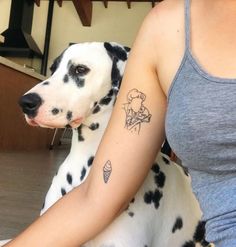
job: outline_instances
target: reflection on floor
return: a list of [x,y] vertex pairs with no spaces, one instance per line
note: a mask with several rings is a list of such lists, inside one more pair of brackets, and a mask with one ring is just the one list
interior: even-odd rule
[[63,145],[60,147],[56,147],[56,149],[51,151],[47,150],[30,152],[6,152],[4,153],[0,152],[0,240],[14,237],[38,217],[45,195],[51,183],[51,181],[59,166],[65,158],[69,151],[69,146]]

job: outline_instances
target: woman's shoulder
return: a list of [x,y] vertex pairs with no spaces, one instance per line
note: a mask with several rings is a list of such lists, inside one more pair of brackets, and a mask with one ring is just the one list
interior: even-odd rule
[[149,51],[154,54],[154,63],[158,72],[158,77],[163,88],[165,92],[167,92],[171,81],[174,75],[178,68],[179,64],[184,52],[185,36],[185,30],[184,26],[185,18],[185,10],[184,6],[185,0],[165,0],[157,4],[149,13],[146,17],[145,21],[144,36],[149,37],[151,43]]
[[[180,40],[178,37],[179,36],[184,34],[184,0],[164,0],[164,1],[157,3],[155,7],[151,9],[144,19],[139,31],[138,36],[138,40],[147,41],[146,43],[147,49],[152,48],[156,49],[158,47],[163,47],[161,48],[167,47]],[[164,49],[157,49],[160,50]]]
[[156,4],[156,5],[149,13],[146,18],[150,23],[150,24],[155,25],[156,29],[162,30],[167,30],[172,27],[176,27],[184,18],[184,1],[186,0],[166,0],[161,2]]
[[142,54],[142,60],[149,64],[157,73],[161,84],[163,88],[167,89],[170,83],[171,78],[176,71],[183,54],[185,41],[184,40],[185,35],[184,22],[184,16],[185,18],[184,9],[184,0],[164,0],[163,2],[157,3],[155,7],[148,13],[143,22],[139,30],[139,32],[132,47],[132,51],[131,53],[139,55]]
[[152,9],[155,13],[155,11],[161,12],[165,12],[163,13],[169,14],[174,11],[174,12],[179,10],[177,9],[183,8],[181,7],[185,5],[184,4],[185,0],[166,0],[156,3],[155,7]]

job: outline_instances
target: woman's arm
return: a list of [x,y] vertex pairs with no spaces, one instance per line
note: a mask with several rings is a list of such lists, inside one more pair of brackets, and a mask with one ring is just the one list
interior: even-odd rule
[[[140,30],[130,55],[121,88],[110,120],[97,152],[90,172],[85,182],[63,197],[42,216],[14,240],[5,246],[44,247],[66,247],[79,246],[94,237],[112,222],[123,210],[142,184],[151,166],[164,139],[164,123],[166,107],[166,98],[159,83],[156,68],[156,46],[153,31],[155,27],[153,23],[153,10],[145,20]],[[127,95],[131,93],[136,95],[131,102],[128,102]],[[139,116],[139,108],[146,109],[140,113],[145,115]],[[126,111],[127,107],[123,107],[129,103],[129,111]]]

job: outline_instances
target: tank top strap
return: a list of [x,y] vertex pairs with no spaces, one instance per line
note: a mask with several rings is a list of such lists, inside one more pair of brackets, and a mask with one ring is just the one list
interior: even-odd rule
[[189,49],[190,47],[190,37],[191,39],[190,35],[191,37],[190,30],[190,1],[192,0],[185,0],[185,49]]

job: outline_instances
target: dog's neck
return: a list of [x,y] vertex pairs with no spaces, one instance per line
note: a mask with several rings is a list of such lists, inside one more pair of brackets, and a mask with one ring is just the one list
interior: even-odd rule
[[78,128],[74,129],[73,130],[72,142],[71,147],[70,155],[75,155],[79,156],[78,152],[82,151],[81,152],[85,151],[80,148],[84,145],[98,145],[102,136],[104,132],[111,115],[111,113],[113,109],[113,105],[116,98],[116,96],[114,95],[108,105],[100,105],[100,111],[93,114],[92,114],[88,117],[83,122]]
[[[95,103],[88,117],[82,122],[83,128],[88,128],[91,130],[95,130],[94,128],[95,126],[93,125],[100,122],[104,122],[104,116],[108,114],[109,115],[110,115],[113,108],[114,103],[116,99],[116,95],[115,93],[111,93],[111,91],[99,101]],[[105,123],[107,123],[106,121]]]

